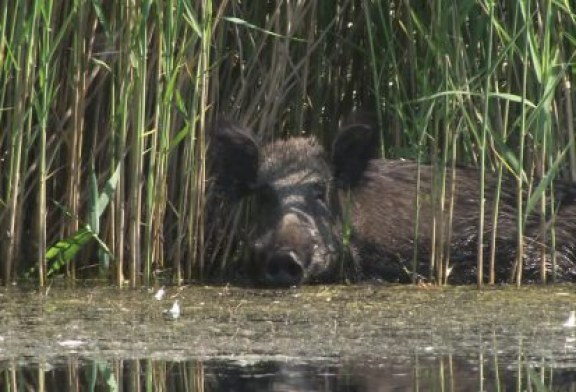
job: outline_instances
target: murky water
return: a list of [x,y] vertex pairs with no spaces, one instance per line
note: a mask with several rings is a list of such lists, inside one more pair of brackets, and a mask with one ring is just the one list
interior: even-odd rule
[[[564,326],[571,311],[576,309],[576,288],[571,285],[515,288],[503,287],[478,290],[468,287],[428,288],[409,286],[358,285],[354,286],[315,286],[286,290],[267,290],[230,287],[202,287],[168,288],[163,300],[155,300],[153,291],[106,288],[51,289],[42,293],[11,288],[0,292],[0,390],[141,390],[241,391],[474,390],[576,390],[576,327]],[[175,320],[163,313],[178,299],[181,306],[181,316]]]

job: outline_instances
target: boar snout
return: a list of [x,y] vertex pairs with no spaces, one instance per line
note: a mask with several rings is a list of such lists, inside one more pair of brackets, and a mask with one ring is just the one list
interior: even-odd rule
[[271,235],[267,236],[267,240],[261,240],[256,248],[260,254],[261,266],[261,280],[265,285],[274,286],[288,286],[299,285],[305,280],[305,268],[310,263],[311,253],[311,238],[310,231],[307,226],[299,217],[296,213],[292,212],[283,216],[275,230]]
[[267,261],[264,274],[265,282],[270,285],[277,286],[290,286],[299,285],[302,281],[304,277],[304,268],[300,260],[294,251],[282,250],[271,255]]

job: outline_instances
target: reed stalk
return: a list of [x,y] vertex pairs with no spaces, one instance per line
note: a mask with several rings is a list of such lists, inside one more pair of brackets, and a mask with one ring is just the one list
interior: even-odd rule
[[52,3],[49,2],[44,4],[39,11],[41,24],[42,28],[40,32],[39,42],[41,65],[39,69],[39,92],[38,101],[35,107],[39,124],[38,187],[37,195],[38,199],[37,210],[37,226],[36,230],[37,234],[37,254],[38,276],[38,285],[41,287],[45,286],[47,269],[46,260],[47,243],[46,232],[46,225],[47,207],[46,203],[47,161],[47,137],[49,116],[49,112],[54,96],[54,91],[53,82],[55,78],[52,71],[54,62],[52,58],[51,47],[52,41],[50,28],[52,17]]
[[[488,118],[490,99],[491,79],[489,74],[485,77],[484,104],[483,121],[480,146],[480,184],[479,194],[480,206],[479,211],[477,261],[477,285],[480,289],[484,283],[484,241],[486,189],[486,154],[488,127]],[[487,38],[488,43],[487,48],[487,68],[492,69],[492,51],[494,19],[494,2],[489,0],[488,5],[489,20],[491,21]]]

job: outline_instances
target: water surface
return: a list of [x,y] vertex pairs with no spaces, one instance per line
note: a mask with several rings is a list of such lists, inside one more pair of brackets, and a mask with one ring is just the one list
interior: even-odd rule
[[[570,312],[576,309],[576,291],[572,285],[557,286],[501,287],[479,290],[469,287],[449,287],[445,288],[386,285],[357,285],[353,286],[315,286],[283,290],[248,289],[229,286],[194,286],[168,288],[165,298],[157,301],[151,291],[108,288],[53,288],[41,292],[10,288],[0,292],[0,385],[27,382],[36,389],[43,384],[48,389],[67,382],[68,390],[92,385],[107,390],[122,386],[162,385],[164,390],[383,390],[420,388],[462,390],[540,386],[553,390],[576,387],[576,328],[563,326]],[[181,305],[181,316],[174,321],[163,314],[177,298]]]

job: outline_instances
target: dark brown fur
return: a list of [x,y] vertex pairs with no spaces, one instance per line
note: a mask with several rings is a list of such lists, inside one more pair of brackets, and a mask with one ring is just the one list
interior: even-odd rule
[[[415,252],[416,197],[418,167],[415,162],[378,160],[372,162],[365,174],[363,184],[353,191],[351,199],[352,207],[351,218],[354,229],[353,248],[355,259],[362,265],[361,269],[366,277],[385,276],[389,279],[407,280],[406,268],[410,270]],[[472,282],[476,280],[479,212],[479,171],[468,168],[457,168],[454,173],[448,169],[443,211],[440,213],[440,187],[433,191],[433,172],[430,166],[423,164],[420,168],[420,205],[418,231],[418,255],[419,273],[427,278],[430,274],[428,267],[432,249],[435,212],[437,221],[443,219],[443,223],[436,225],[436,237],[444,235],[453,269],[449,280],[453,282]],[[515,183],[508,178],[502,182],[496,230],[496,257],[497,279],[502,281],[510,279],[516,256],[517,224]],[[557,200],[559,223],[556,228],[557,274],[561,280],[573,280],[576,275],[574,267],[574,246],[571,239],[576,232],[574,200],[569,197]],[[537,280],[539,272],[539,262],[542,250],[550,255],[550,242],[542,239],[539,215],[530,214],[525,224],[524,269],[524,280]],[[484,256],[488,260],[493,229],[494,202],[496,183],[492,176],[486,180],[486,195],[484,229]],[[450,204],[452,196],[452,174],[455,179],[453,214],[450,221]],[[485,262],[484,271],[488,275],[488,266]]]

